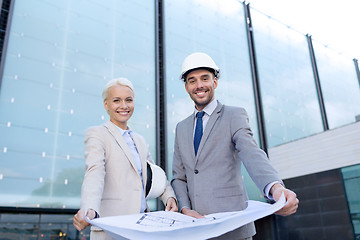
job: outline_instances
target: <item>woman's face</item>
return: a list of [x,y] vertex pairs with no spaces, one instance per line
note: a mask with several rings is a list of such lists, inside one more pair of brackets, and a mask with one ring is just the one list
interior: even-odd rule
[[108,97],[104,101],[104,106],[108,113],[110,117],[110,121],[119,127],[125,130],[127,129],[127,122],[133,114],[134,108],[134,93],[129,87],[120,85],[115,85],[110,87],[108,91]]

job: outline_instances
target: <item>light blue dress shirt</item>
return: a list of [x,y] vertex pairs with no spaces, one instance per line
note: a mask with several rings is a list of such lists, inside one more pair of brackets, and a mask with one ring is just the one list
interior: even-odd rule
[[[202,119],[203,125],[203,131],[205,130],[206,126],[211,114],[213,113],[216,108],[218,104],[218,101],[215,99],[213,99],[202,111],[206,112],[205,113]],[[196,120],[197,118],[195,117],[193,136],[195,132]],[[195,107],[195,116],[199,112]]]
[[133,132],[128,128],[127,130],[124,130],[119,127],[115,125],[119,130],[125,141],[129,147],[135,162],[137,169],[137,171],[141,179],[142,185],[141,203],[141,207],[140,212],[145,212],[147,205],[146,207],[146,202],[144,189],[142,173],[142,168],[140,156],[137,149],[132,136]]

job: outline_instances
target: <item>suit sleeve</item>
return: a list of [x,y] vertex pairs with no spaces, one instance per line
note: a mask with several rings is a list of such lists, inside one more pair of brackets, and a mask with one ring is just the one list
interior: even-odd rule
[[173,178],[171,182],[171,184],[175,192],[178,202],[178,207],[181,212],[182,207],[186,207],[191,208],[191,206],[188,193],[187,184],[187,179],[185,170],[181,157],[179,145],[178,140],[178,130],[179,132],[178,126],[180,125],[177,125],[176,129],[176,133],[174,147],[173,168]]
[[242,108],[237,108],[232,111],[231,124],[230,124],[232,135],[232,141],[234,142],[237,152],[237,156],[243,163],[252,179],[261,191],[266,195],[264,191],[267,184],[276,181],[283,183],[278,175],[277,171],[273,167],[270,162],[266,154],[263,150],[259,148],[254,139],[253,134],[250,128],[248,117],[246,110]]
[[85,136],[85,162],[86,170],[82,186],[81,201],[81,209],[87,210],[89,207],[100,213],[100,206],[103,193],[104,186],[105,170],[105,144],[101,135],[101,129],[98,127],[92,127],[87,130]]
[[167,181],[166,186],[166,187],[163,193],[160,197],[160,198],[165,206],[166,206],[166,203],[169,198],[172,197],[176,200],[176,197],[173,189],[169,182],[170,181]]

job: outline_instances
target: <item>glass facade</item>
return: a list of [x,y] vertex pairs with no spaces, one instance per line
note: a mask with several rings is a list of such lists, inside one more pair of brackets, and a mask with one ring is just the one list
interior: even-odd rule
[[[243,4],[235,0],[217,1],[210,1],[188,0],[179,2],[166,0],[165,3],[165,30],[166,62],[166,95],[168,127],[168,172],[171,173],[174,142],[176,124],[190,115],[194,111],[194,106],[184,87],[184,83],[179,78],[181,71],[181,66],[182,62],[186,56],[194,52],[206,52],[212,57],[221,70],[221,74],[215,94],[216,99],[222,103],[228,105],[244,107],[248,111],[250,124],[254,133],[256,139],[258,139],[258,134],[256,122],[256,116],[250,66]],[[246,173],[244,175],[247,179],[249,195],[254,198],[261,198],[261,194],[253,184]]]
[[322,122],[310,58],[307,42],[305,36],[257,11],[253,10],[251,14],[254,32],[255,45],[261,94],[263,103],[266,133],[269,147],[271,147],[320,132],[323,130]]
[[351,219],[354,228],[354,232],[356,237],[355,239],[359,239],[360,237],[360,203],[359,199],[360,193],[360,165],[354,165],[356,166],[352,166],[341,169],[345,188],[347,201],[348,203]]
[[359,85],[353,63],[348,56],[345,56],[327,47],[320,43],[313,41],[314,50],[320,79],[322,92],[323,94],[329,127],[331,129],[347,124],[355,122],[355,116],[360,115],[360,96]]
[[[199,51],[208,53],[222,70],[215,96],[223,104],[244,107],[247,111],[256,142],[264,135],[269,148],[324,131],[322,118],[306,36],[250,7],[255,52],[249,52],[244,3],[237,0],[129,1],[71,0],[59,1],[41,0],[15,0],[13,4],[4,61],[0,84],[0,208],[22,207],[32,209],[74,210],[79,207],[82,181],[84,172],[84,132],[88,127],[104,123],[109,119],[103,107],[101,93],[104,85],[111,79],[118,77],[126,77],[134,83],[136,94],[134,114],[129,123],[130,128],[144,136],[156,162],[156,135],[160,130],[156,128],[156,97],[164,98],[166,106],[167,168],[168,177],[172,178],[172,160],[176,124],[190,115],[193,111],[194,106],[179,77],[183,59],[190,53]],[[330,129],[355,122],[355,116],[360,114],[360,91],[353,60],[313,40],[314,49],[326,114]],[[50,213],[34,214],[21,213],[15,214],[0,213],[0,235],[5,232],[9,238],[29,233],[25,239],[38,239],[40,235],[65,237],[64,232],[71,239],[87,238],[89,230],[79,233],[71,226],[72,214],[62,215]],[[359,236],[359,165],[341,169],[355,233]],[[158,56],[164,64],[164,81],[166,89],[157,96],[156,91],[156,39],[160,39],[164,55]],[[255,79],[260,87],[265,127],[265,133],[259,132],[253,85]],[[264,200],[260,192],[243,169],[249,197],[256,200]],[[155,16],[162,18],[164,25],[162,41],[155,25]],[[250,54],[255,54],[258,79],[252,78]],[[155,2],[163,3],[163,15],[156,15]],[[155,202],[150,202],[150,208],[156,208]],[[19,228],[22,218],[25,223]]]
[[89,239],[90,233],[89,228],[84,231],[77,231],[72,225],[72,220],[73,215],[45,214],[26,214],[20,213],[18,214],[1,214],[0,227],[0,239],[13,240],[37,240],[41,239],[52,240],[71,240],[75,239],[84,240]]
[[84,173],[83,144],[83,136],[86,129],[93,125],[99,125],[109,118],[103,108],[101,93],[106,82],[115,77],[125,77],[133,81],[136,92],[135,112],[129,123],[130,127],[144,136],[148,142],[152,154],[155,160],[155,55],[154,1],[135,1],[119,3],[118,1],[61,1],[63,2],[15,0],[1,86],[0,105],[0,196],[0,206],[71,208],[78,208],[80,201],[80,190]]

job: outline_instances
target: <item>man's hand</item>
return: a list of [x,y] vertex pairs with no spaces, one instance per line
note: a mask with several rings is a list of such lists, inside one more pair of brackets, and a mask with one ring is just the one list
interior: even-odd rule
[[168,198],[168,199],[166,203],[166,209],[164,210],[168,211],[178,212],[176,211],[178,211],[178,207],[176,201],[173,197],[172,197]]
[[[88,226],[90,225],[84,218],[84,211],[80,209],[75,215],[73,220],[73,224],[78,231],[80,231],[84,229]],[[91,209],[89,209],[87,213],[87,217],[90,219],[92,219],[94,218],[96,214],[95,215],[95,210]]]
[[196,218],[203,218],[205,217],[194,210],[192,210],[186,207],[185,207],[180,211],[185,215],[190,216]]
[[273,197],[275,201],[278,201],[281,196],[282,192],[284,192],[285,200],[286,198],[287,203],[284,207],[275,213],[279,215],[286,216],[290,215],[296,212],[298,207],[299,201],[297,198],[297,194],[290,190],[285,188],[284,186],[279,183],[277,183],[271,188],[270,193]]

